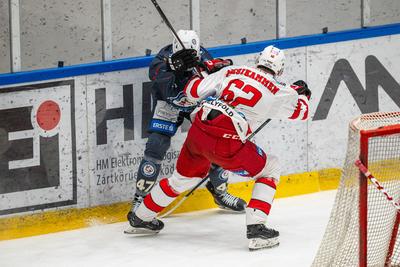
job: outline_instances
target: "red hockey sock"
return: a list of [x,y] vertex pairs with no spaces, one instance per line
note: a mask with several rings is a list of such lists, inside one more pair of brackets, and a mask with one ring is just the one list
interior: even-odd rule
[[160,212],[172,202],[180,195],[169,185],[169,181],[167,178],[163,178],[152,190],[151,193],[144,198],[143,202],[139,207],[136,212],[136,216],[145,221],[150,221],[156,217],[159,212]]

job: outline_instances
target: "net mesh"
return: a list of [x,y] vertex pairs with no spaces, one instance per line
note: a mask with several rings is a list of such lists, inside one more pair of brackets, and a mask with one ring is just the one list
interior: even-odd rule
[[[353,163],[359,158],[360,150],[360,131],[377,129],[391,125],[399,125],[397,133],[369,138],[368,145],[368,169],[374,175],[389,194],[393,196],[395,201],[400,201],[400,112],[392,112],[388,113],[379,112],[362,115],[350,123],[347,152],[340,182],[334,204],[327,227],[320,246],[312,266],[318,267],[329,266],[359,266],[359,170]],[[396,222],[397,211],[390,203],[382,193],[369,182],[368,187],[368,201],[367,258],[368,266],[385,266],[386,259],[389,252],[390,243]],[[400,237],[395,242],[392,255],[386,265],[391,266],[400,266]],[[396,230],[395,236],[399,234]]]

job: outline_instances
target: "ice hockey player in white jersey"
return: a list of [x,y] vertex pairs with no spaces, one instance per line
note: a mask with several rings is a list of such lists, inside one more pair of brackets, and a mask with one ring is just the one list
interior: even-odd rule
[[229,66],[204,78],[194,77],[188,82],[185,88],[185,93],[190,100],[201,103],[194,116],[193,122],[179,156],[175,171],[170,178],[161,180],[145,198],[134,214],[134,221],[133,230],[159,232],[165,224],[155,217],[180,194],[186,190],[191,188],[207,175],[212,162],[225,169],[243,176],[255,179],[255,183],[251,199],[246,208],[247,236],[250,250],[272,247],[279,244],[279,232],[266,226],[267,221],[280,177],[280,167],[277,157],[265,152],[246,138],[254,131],[267,119],[307,120],[309,100],[311,93],[304,81],[298,81],[291,85],[287,85],[276,80],[277,76],[281,75],[284,67],[284,52],[270,45],[261,52],[256,62],[256,68],[245,66]]

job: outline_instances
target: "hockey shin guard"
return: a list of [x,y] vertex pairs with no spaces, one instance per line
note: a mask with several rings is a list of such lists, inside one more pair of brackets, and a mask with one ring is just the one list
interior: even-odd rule
[[154,161],[143,159],[140,164],[138,172],[138,175],[136,183],[136,194],[141,196],[143,197],[147,195],[156,183],[158,175],[159,175],[161,167],[161,164],[157,163]]
[[210,181],[214,188],[217,193],[221,194],[226,192],[227,190],[228,172],[226,171],[222,168],[218,166],[213,164],[209,173]]

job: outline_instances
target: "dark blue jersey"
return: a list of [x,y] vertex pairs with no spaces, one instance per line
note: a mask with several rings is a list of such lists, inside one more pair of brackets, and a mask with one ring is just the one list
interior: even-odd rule
[[[161,100],[168,101],[168,98],[172,98],[178,95],[184,88],[189,79],[193,76],[193,71],[175,71],[170,68],[167,60],[172,54],[172,45],[167,45],[166,47],[162,48],[152,61],[149,68],[149,77],[153,82],[153,95],[155,98],[155,100]],[[209,52],[205,48],[201,47],[200,52],[202,61],[205,61],[213,59]]]

